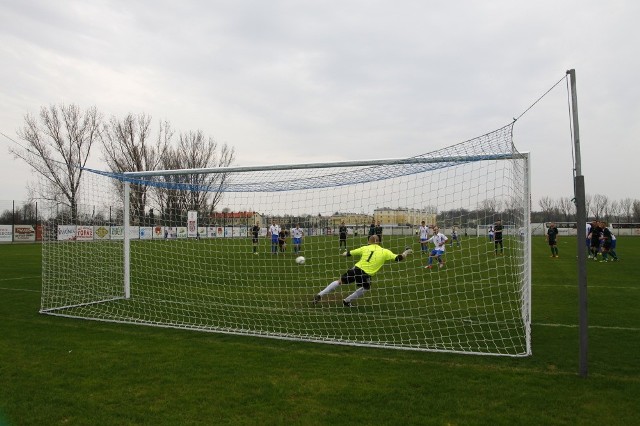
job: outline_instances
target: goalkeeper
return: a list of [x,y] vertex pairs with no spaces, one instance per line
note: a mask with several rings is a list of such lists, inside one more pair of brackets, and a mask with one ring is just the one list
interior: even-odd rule
[[356,291],[343,300],[344,307],[352,307],[351,302],[362,296],[366,291],[370,290],[371,283],[371,279],[386,262],[392,260],[401,261],[407,258],[413,251],[407,247],[403,253],[399,255],[394,254],[393,252],[380,246],[378,236],[374,234],[369,237],[368,241],[368,245],[352,250],[348,250],[341,254],[344,256],[360,256],[360,260],[350,269],[346,272],[338,279],[332,282],[323,290],[314,297],[314,304],[318,303],[323,296],[335,290],[338,286],[355,282],[357,287]]

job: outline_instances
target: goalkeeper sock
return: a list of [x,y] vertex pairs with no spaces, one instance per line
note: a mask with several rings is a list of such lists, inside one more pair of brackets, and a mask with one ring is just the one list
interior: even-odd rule
[[338,280],[331,282],[324,290],[323,290],[319,293],[317,293],[321,296],[323,296],[331,292],[340,285],[340,281]]
[[364,294],[366,290],[362,287],[359,287],[357,290],[346,298],[343,301],[350,302],[360,297]]

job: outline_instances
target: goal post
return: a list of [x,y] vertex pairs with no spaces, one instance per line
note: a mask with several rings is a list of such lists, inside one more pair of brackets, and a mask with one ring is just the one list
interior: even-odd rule
[[[123,273],[124,295],[126,299],[130,299],[130,268],[131,264],[130,257],[130,220],[123,220],[123,264],[124,268]],[[125,181],[123,183],[123,207],[124,205],[123,214],[124,218],[130,218],[130,186],[129,182]]]
[[[503,356],[531,355],[531,271],[529,219],[529,157],[513,147],[510,125],[461,144],[410,158],[204,169],[152,171],[119,174],[85,169],[76,208],[51,205],[45,224],[43,248],[43,289],[40,313],[87,319],[334,344]],[[381,222],[382,246],[400,255],[408,246],[415,252],[402,262],[389,262],[371,278],[371,288],[349,308],[341,301],[357,287],[345,284],[316,304],[313,297],[360,260],[340,255],[344,248],[351,250],[367,244],[367,234],[372,222]],[[428,269],[429,251],[423,251],[417,231],[422,219],[450,234],[442,266]],[[506,230],[499,251],[486,236],[460,230],[475,230],[500,218]],[[343,221],[351,231],[343,243],[337,231]],[[450,245],[453,229],[458,230],[456,245]],[[295,262],[297,256],[305,256],[304,265]]]

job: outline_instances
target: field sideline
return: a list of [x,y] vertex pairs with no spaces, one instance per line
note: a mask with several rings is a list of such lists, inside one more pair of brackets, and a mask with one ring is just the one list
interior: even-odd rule
[[533,238],[532,357],[502,358],[329,345],[78,320],[40,315],[41,257],[39,245],[0,245],[0,334],[0,425],[62,424],[66,425],[307,424],[538,424],[624,425],[639,424],[640,410],[640,262],[640,238],[618,238],[619,263],[589,262],[589,378],[578,377],[578,316],[575,238],[560,238],[560,258],[552,259],[543,238]]

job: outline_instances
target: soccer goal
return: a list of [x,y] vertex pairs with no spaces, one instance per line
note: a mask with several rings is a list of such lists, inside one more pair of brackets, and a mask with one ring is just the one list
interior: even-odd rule
[[[85,169],[75,205],[50,205],[44,229],[41,313],[75,318],[344,345],[506,356],[531,355],[530,319],[529,158],[513,146],[511,125],[482,136],[447,148],[410,158],[209,169],[171,170],[118,174]],[[384,225],[381,245],[398,254],[411,246],[415,252],[403,262],[389,262],[372,279],[371,289],[348,308],[341,301],[356,288],[346,284],[314,305],[314,296],[355,264],[359,258],[340,256],[345,245],[337,231],[343,220],[349,228],[345,247],[350,250],[367,244],[369,225],[376,220]],[[426,269],[429,256],[421,248],[416,231],[422,219],[432,223],[443,229],[457,229],[460,244],[447,246],[442,267]],[[509,229],[525,229],[524,233],[506,232],[503,238],[504,251],[497,254],[486,236],[465,232],[499,219]],[[294,259],[304,256],[302,265]]]

